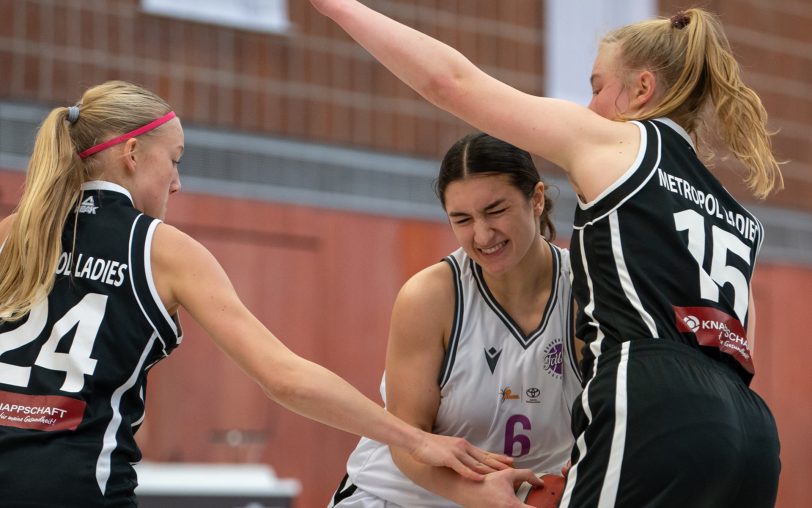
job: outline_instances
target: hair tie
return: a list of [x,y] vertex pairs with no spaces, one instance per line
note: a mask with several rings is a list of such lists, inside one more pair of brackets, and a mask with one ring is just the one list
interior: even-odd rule
[[74,124],[78,120],[80,113],[80,109],[78,105],[75,105],[68,108],[67,120],[70,124]]
[[680,11],[670,18],[671,25],[677,29],[682,29],[688,25],[690,21],[689,17],[684,11]]

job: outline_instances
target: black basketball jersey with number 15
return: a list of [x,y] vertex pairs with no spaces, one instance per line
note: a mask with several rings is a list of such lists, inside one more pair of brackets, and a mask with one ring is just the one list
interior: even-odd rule
[[585,340],[584,380],[592,377],[594,363],[600,354],[624,341],[647,338],[677,341],[697,348],[731,366],[749,383],[754,371],[746,337],[750,284],[756,258],[763,239],[762,224],[732,197],[697,157],[691,139],[679,125],[667,118],[634,123],[641,129],[641,146],[635,163],[620,179],[590,204],[580,203],[576,210],[571,248],[574,277],[573,291],[580,308],[576,335]]
[[[71,213],[62,235],[63,251],[59,259],[55,284],[47,299],[40,302],[19,322],[0,324],[0,506],[134,506],[135,474],[131,465],[141,458],[133,436],[144,418],[146,371],[180,343],[180,329],[159,300],[150,269],[150,251],[153,234],[160,221],[135,210],[127,190],[110,182],[97,181],[86,183],[77,214]],[[74,217],[78,221],[74,243]]]

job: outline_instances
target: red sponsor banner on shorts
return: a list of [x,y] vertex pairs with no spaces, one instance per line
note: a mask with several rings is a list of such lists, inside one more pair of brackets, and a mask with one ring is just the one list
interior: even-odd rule
[[746,332],[739,320],[720,310],[710,307],[674,307],[676,325],[679,331],[694,333],[699,344],[703,346],[709,346],[717,348],[722,352],[733,356],[747,372],[754,374],[754,367],[751,354],[748,347]]
[[0,425],[21,428],[47,431],[66,430],[75,430],[83,419],[86,402],[67,397],[50,395],[32,395],[12,393],[0,390]]

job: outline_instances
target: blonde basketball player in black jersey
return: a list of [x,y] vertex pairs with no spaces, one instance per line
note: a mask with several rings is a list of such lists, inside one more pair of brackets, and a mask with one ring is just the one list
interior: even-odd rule
[[78,106],[54,108],[40,127],[28,169],[24,194],[15,213],[0,223],[0,446],[0,506],[134,507],[136,479],[132,464],[141,458],[134,436],[143,418],[147,371],[180,343],[181,331],[177,313],[182,306],[272,399],[296,412],[334,427],[395,445],[415,459],[435,466],[449,466],[472,480],[482,480],[481,474],[505,467],[508,457],[483,452],[462,439],[428,434],[392,416],[333,373],[292,353],[246,309],[215,258],[200,244],[177,229],[162,222],[170,196],[180,190],[178,166],[185,145],[182,125],[165,101],[145,89],[123,82],[110,82],[87,90]]
[[453,145],[442,160],[436,190],[460,248],[441,261],[418,272],[401,288],[392,313],[384,382],[381,387],[388,411],[426,431],[462,437],[479,447],[512,456],[517,469],[491,475],[478,485],[444,468],[425,467],[398,450],[364,437],[348,460],[346,476],[333,498],[331,508],[419,507],[424,508],[522,506],[514,492],[514,480],[526,478],[539,485],[533,474],[560,474],[574,442],[570,428],[570,410],[581,388],[573,341],[573,314],[568,252],[550,243],[556,235],[550,214],[553,205],[529,153],[481,132],[466,136]]
[[766,113],[757,95],[744,84],[719,20],[703,9],[689,9],[670,18],[645,21],[615,30],[604,38],[591,76],[593,98],[588,108],[565,101],[525,94],[485,74],[456,50],[351,0],[311,0],[315,7],[335,21],[391,71],[428,100],[481,130],[563,167],[579,199],[572,241],[573,290],[579,311],[576,334],[587,342],[584,358],[585,389],[572,417],[576,444],[561,507],[768,507],[774,505],[780,468],[778,435],[773,417],[761,398],[747,387],[754,372],[755,311],[749,285],[763,236],[761,223],[731,196],[701,161],[696,148],[706,116],[718,129],[718,138],[745,165],[745,184],[761,199],[783,183],[766,128]]

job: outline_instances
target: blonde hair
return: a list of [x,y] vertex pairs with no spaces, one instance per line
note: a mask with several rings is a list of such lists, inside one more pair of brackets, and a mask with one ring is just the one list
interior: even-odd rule
[[59,107],[52,110],[40,126],[35,139],[33,152],[28,164],[24,192],[18,205],[11,229],[0,254],[0,320],[15,321],[27,314],[53,287],[58,259],[62,251],[62,234],[71,207],[76,207],[81,195],[81,185],[98,172],[98,161],[92,156],[83,161],[79,158],[78,153],[107,139],[134,130],[171,111],[169,105],[157,95],[134,84],[118,81],[112,81],[87,89],[81,100],[79,117],[71,124],[68,119],[69,107]]
[[775,188],[783,188],[783,178],[778,164],[772,152],[771,135],[767,130],[767,114],[757,94],[742,82],[740,71],[720,22],[714,15],[702,9],[692,8],[678,14],[670,19],[649,20],[623,27],[607,34],[601,43],[618,43],[620,52],[621,66],[627,70],[648,69],[655,74],[662,96],[656,108],[634,119],[669,117],[682,126],[696,138],[698,128],[704,124],[704,112],[712,110],[720,128],[721,139],[733,155],[743,163],[746,169],[745,183],[755,196],[763,199]]

